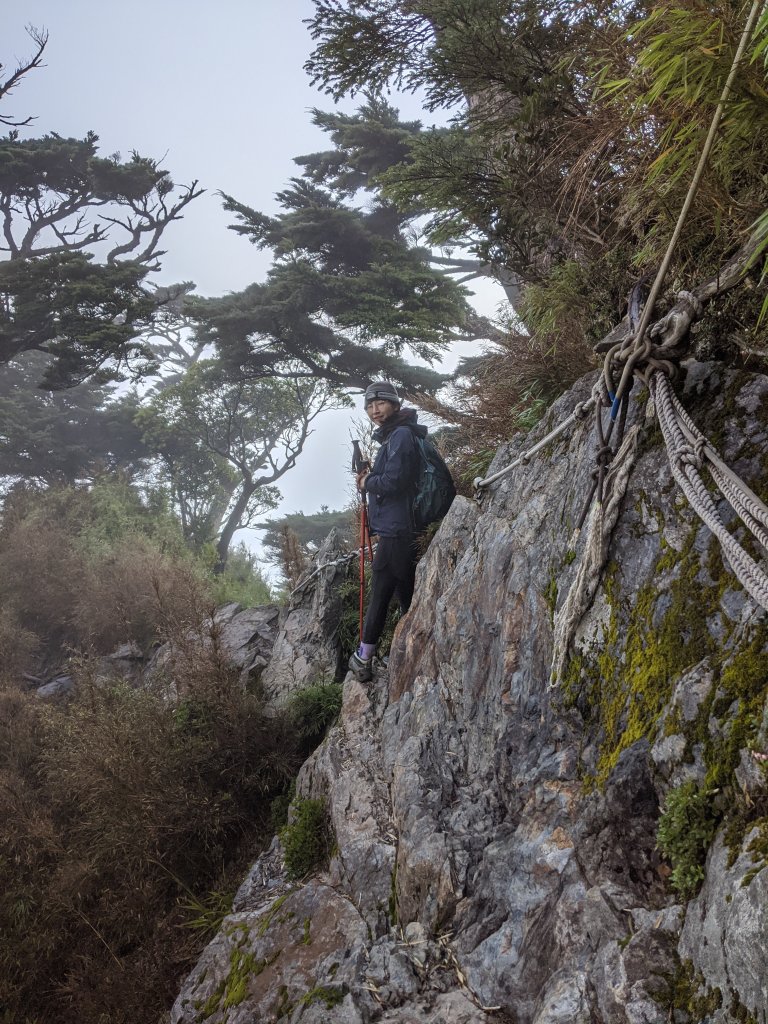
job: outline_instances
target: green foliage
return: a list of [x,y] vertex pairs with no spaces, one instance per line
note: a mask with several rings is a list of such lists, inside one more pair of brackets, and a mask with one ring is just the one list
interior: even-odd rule
[[[466,248],[501,271],[514,271],[524,289],[560,287],[563,268],[579,267],[584,286],[570,307],[583,338],[593,340],[617,321],[634,278],[656,266],[670,236],[746,17],[743,5],[724,0],[713,7],[694,0],[663,0],[650,8],[616,1],[596,10],[585,3],[553,9],[551,5],[481,0],[439,0],[416,9],[402,0],[368,0],[352,3],[320,0],[310,25],[316,46],[307,68],[334,97],[398,86],[422,90],[429,108],[458,105],[450,125],[426,130],[388,123],[367,104],[368,131],[382,142],[366,188],[374,186],[402,212],[421,218],[429,242]],[[716,271],[753,230],[762,246],[768,241],[765,216],[768,193],[764,175],[768,129],[764,68],[768,44],[768,19],[763,15],[750,43],[750,59],[742,63],[704,180],[676,252],[670,280],[702,279]],[[755,322],[762,297],[747,288],[739,293],[738,333],[751,350],[766,343],[743,325]],[[398,147],[384,144],[396,136]]]
[[[414,355],[431,364],[469,320],[464,290],[430,265],[430,253],[410,242],[408,220],[389,203],[377,200],[363,210],[346,202],[355,176],[365,176],[387,158],[365,161],[362,140],[367,124],[317,114],[316,122],[331,133],[339,151],[299,158],[306,171],[277,196],[283,210],[275,217],[267,216],[225,195],[225,208],[238,218],[233,229],[274,254],[274,262],[266,283],[253,285],[239,294],[189,305],[200,326],[200,337],[215,343],[228,366],[251,379],[300,371],[345,387],[365,387],[372,376],[383,376],[413,388],[433,391],[445,378],[404,357]],[[392,134],[401,138],[409,132],[398,127],[382,105],[368,107],[387,137],[381,148],[391,152]]]
[[[192,184],[174,201],[174,185],[168,172],[160,169],[155,161],[134,154],[126,162],[115,156],[105,159],[98,155],[98,137],[91,132],[81,141],[52,134],[36,139],[21,140],[15,130],[0,140],[0,204],[4,212],[4,241],[10,258],[0,265],[0,362],[6,362],[29,350],[43,352],[51,358],[43,374],[48,387],[67,387],[93,376],[121,379],[127,365],[134,373],[148,372],[153,355],[142,335],[153,322],[158,303],[144,280],[150,270],[159,268],[157,245],[168,223],[199,193]],[[105,255],[96,260],[96,249]]]
[[189,916],[185,926],[205,936],[213,936],[219,929],[223,921],[232,911],[233,891],[222,892],[215,890],[198,897],[191,893],[186,897],[179,900],[179,905]]
[[70,483],[93,478],[100,472],[138,468],[146,454],[138,430],[133,421],[136,410],[136,396],[129,395],[116,400],[110,389],[90,382],[63,390],[51,391],[38,386],[51,359],[38,353],[28,352],[0,367],[0,476],[53,483]]
[[301,689],[292,695],[289,704],[289,714],[298,738],[314,748],[321,740],[329,727],[337,718],[342,708],[342,684],[331,682],[322,682]]
[[[197,557],[185,545],[180,525],[160,494],[143,495],[122,476],[99,476],[91,487],[14,488],[5,500],[0,527],[0,593],[11,646],[16,633],[20,641],[15,650],[35,649],[56,659],[67,647],[107,653],[120,643],[131,640],[146,647],[169,629],[180,625],[197,626],[215,604],[236,601],[247,606],[271,603],[271,594],[252,553],[238,547],[226,572],[215,577],[210,574],[210,554]],[[7,658],[18,662],[22,655]]]
[[[650,262],[656,259],[667,239],[700,154],[706,133],[732,63],[746,13],[741,5],[724,2],[708,8],[692,0],[682,5],[670,2],[659,3],[632,28],[631,45],[636,57],[629,75],[604,85],[605,92],[621,98],[613,105],[616,111],[624,101],[632,104],[627,137],[636,139],[640,133],[656,143],[643,151],[635,166],[628,165],[624,207],[630,217],[642,217],[648,227],[642,258]],[[768,194],[761,170],[766,159],[765,142],[768,120],[764,74],[756,62],[765,45],[765,18],[753,37],[751,61],[742,61],[692,214],[681,242],[679,260],[690,259],[695,253],[699,267],[706,259],[711,266],[736,244],[768,202]]]
[[329,134],[334,146],[332,150],[298,157],[295,162],[304,169],[303,175],[318,185],[327,185],[339,194],[353,196],[360,189],[373,189],[378,175],[388,168],[409,158],[411,143],[418,137],[421,127],[420,122],[400,122],[397,110],[380,97],[370,95],[355,115],[313,110],[313,123]]
[[698,787],[695,781],[691,780],[674,789],[667,795],[663,812],[659,821],[657,836],[659,847],[672,864],[671,884],[683,898],[688,899],[695,895],[703,879],[706,854],[714,835],[719,817],[713,810],[712,793]]
[[262,574],[256,556],[242,544],[231,549],[224,572],[214,577],[210,589],[211,599],[216,605],[235,602],[249,608],[272,603],[271,587]]
[[270,807],[270,823],[272,832],[277,833],[287,824],[290,807],[295,797],[295,782],[292,782],[290,786],[283,792],[277,795],[272,801]]
[[[148,268],[123,264],[103,266],[94,263],[89,255],[65,252],[45,256],[35,260],[12,260],[0,264],[0,310],[13,310],[12,314],[0,311],[0,362],[8,361],[32,347],[32,342],[54,358],[44,376],[47,384],[54,387],[64,387],[79,383],[93,375],[106,364],[114,367],[110,376],[118,376],[117,368],[126,360],[140,359],[138,370],[144,374],[150,368],[151,352],[146,344],[136,337],[150,326],[154,305],[142,286]],[[126,323],[114,323],[127,310]]]
[[280,496],[273,483],[293,467],[309,433],[309,424],[325,408],[343,400],[326,386],[312,380],[233,380],[220,360],[206,360],[193,365],[178,382],[165,387],[136,415],[147,446],[160,457],[170,484],[170,491],[188,539],[199,548],[208,543],[215,543],[217,555],[216,572],[223,571],[234,532],[275,506]]
[[324,506],[319,512],[310,514],[299,512],[284,515],[275,519],[269,519],[256,525],[258,529],[263,531],[263,545],[270,559],[279,564],[282,557],[283,530],[286,528],[292,531],[306,553],[310,544],[319,547],[332,529],[339,529],[345,536],[351,532],[354,518],[351,510],[332,510]]
[[286,870],[289,878],[300,879],[319,866],[329,854],[331,846],[331,838],[330,825],[324,800],[297,798],[292,805],[289,815],[289,823],[280,831],[280,838],[284,848]]
[[156,638],[159,626],[170,621],[199,622],[207,601],[204,567],[188,556],[177,522],[160,501],[144,501],[135,488],[119,477],[99,479],[92,487],[15,488],[5,500],[0,528],[0,598],[17,625],[35,634],[43,650],[55,657],[65,647],[94,647],[104,654],[128,639],[146,645]]

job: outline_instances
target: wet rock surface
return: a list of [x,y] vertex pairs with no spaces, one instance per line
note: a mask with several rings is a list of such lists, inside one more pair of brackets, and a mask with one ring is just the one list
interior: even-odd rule
[[[594,600],[576,628],[562,675],[553,681],[554,628],[588,540],[573,533],[594,468],[593,426],[587,419],[498,484],[480,505],[458,497],[418,569],[415,603],[396,631],[388,666],[368,688],[347,677],[341,717],[298,776],[299,795],[325,799],[336,842],[330,862],[301,884],[285,879],[279,842],[260,858],[237,895],[234,912],[187,981],[174,1009],[173,1021],[403,1022],[656,1024],[668,1020],[766,1020],[766,877],[753,848],[767,778],[743,745],[765,741],[766,618],[731,578],[708,532],[679,497],[642,394],[632,400],[629,423],[641,426],[639,448]],[[683,400],[691,414],[758,493],[768,442],[759,411],[768,409],[768,379],[690,368]],[[657,848],[657,826],[670,792],[685,781],[728,794],[711,806],[717,819],[701,892],[686,905],[669,884],[670,867]],[[322,609],[325,636],[334,601],[304,595],[295,626],[284,630],[263,679],[290,692],[303,635],[312,638],[311,609]],[[273,960],[246,980],[241,1003],[200,1015],[231,969],[236,927],[257,962]],[[590,391],[588,379],[564,396],[534,433],[504,446],[490,469],[499,469],[567,415]],[[727,802],[742,801],[745,816],[735,860],[724,842]],[[280,911],[297,915],[282,922],[279,941],[260,934],[265,905],[284,897]],[[695,980],[686,1006],[674,981],[689,965]],[[719,988],[710,1019],[691,1009]],[[311,942],[299,948],[301,914],[311,917]]]

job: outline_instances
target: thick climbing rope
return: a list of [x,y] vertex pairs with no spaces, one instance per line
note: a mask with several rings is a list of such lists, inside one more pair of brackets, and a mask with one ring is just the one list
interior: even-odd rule
[[765,528],[768,524],[768,509],[730,469],[724,476],[720,468],[723,464],[708,441],[695,427],[676,401],[668,377],[657,371],[650,378],[650,386],[668,453],[673,475],[694,511],[718,539],[732,570],[749,594],[768,611],[768,574],[744,549],[727,528],[710,493],[703,482],[700,471],[709,459],[715,468],[712,474],[722,493],[728,499],[740,518],[764,547],[768,548]]
[[[556,616],[553,680],[558,678],[579,621],[592,602],[636,451],[635,427],[622,442],[627,397],[635,376],[648,382],[664,438],[673,475],[697,515],[717,536],[727,560],[742,585],[761,606],[768,610],[768,575],[729,532],[699,473],[705,463],[720,491],[759,543],[768,551],[768,508],[721,459],[684,410],[669,384],[675,373],[681,344],[692,321],[703,314],[702,298],[716,294],[718,289],[701,288],[702,297],[690,292],[678,292],[679,307],[648,329],[673,254],[700,183],[743,55],[765,0],[754,0],[677,223],[654,281],[638,325],[631,320],[631,334],[608,349],[604,362],[602,386],[595,387],[589,404],[595,404],[598,440],[597,463],[593,485],[579,523],[580,528],[597,492],[598,500],[590,516],[584,557],[566,599]],[[578,418],[573,415],[507,468],[484,480],[475,480],[476,493],[527,461]],[[621,412],[616,462],[606,474],[606,468],[614,457],[609,439],[617,416]],[[611,419],[607,431],[603,431],[602,407],[611,408]],[[618,386],[614,381],[614,366],[622,366]],[[659,344],[649,339],[660,338]]]

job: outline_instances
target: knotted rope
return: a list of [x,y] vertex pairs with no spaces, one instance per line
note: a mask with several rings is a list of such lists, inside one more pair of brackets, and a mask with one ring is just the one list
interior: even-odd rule
[[[636,376],[649,385],[674,477],[695,512],[717,537],[728,562],[746,591],[768,611],[768,575],[729,532],[700,474],[706,463],[717,487],[758,542],[768,551],[768,508],[721,459],[682,407],[669,382],[676,374],[691,323],[703,316],[703,303],[739,281],[748,262],[742,252],[725,269],[724,275],[692,292],[679,291],[675,308],[648,329],[673,254],[700,183],[743,55],[765,0],[754,0],[679,217],[637,325],[630,302],[630,334],[609,347],[605,356],[601,385],[595,388],[587,406],[595,405],[597,448],[593,485],[577,526],[577,534],[591,506],[587,540],[582,560],[565,602],[555,616],[552,680],[556,680],[562,671],[578,624],[593,600],[636,453],[638,428],[634,426],[622,441],[629,392]],[[484,480],[475,480],[476,493],[521,465],[574,422],[573,412],[562,424],[507,468]],[[618,449],[614,457],[610,438],[619,416]],[[603,408],[610,408],[610,421],[606,431],[603,426]]]
[[555,614],[551,684],[558,680],[567,660],[570,646],[579,623],[594,599],[613,530],[618,519],[622,502],[636,457],[640,426],[635,423],[625,435],[603,482],[603,498],[592,504],[587,529],[587,537],[579,566],[565,601]]

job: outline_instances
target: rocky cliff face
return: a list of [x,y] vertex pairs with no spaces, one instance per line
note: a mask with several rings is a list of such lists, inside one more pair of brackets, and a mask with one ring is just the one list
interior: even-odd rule
[[[388,669],[367,689],[347,677],[341,718],[301,771],[298,792],[325,801],[336,839],[330,863],[300,883],[287,881],[279,841],[257,861],[236,897],[233,912],[190,975],[170,1015],[173,1024],[261,1021],[468,1024],[491,1020],[530,1024],[655,1024],[662,1021],[765,1021],[768,1004],[768,804],[765,769],[750,751],[766,749],[767,618],[732,580],[709,533],[677,495],[657,432],[639,395],[629,415],[640,427],[640,445],[593,603],[580,621],[556,679],[552,678],[555,626],[583,555],[584,540],[571,536],[594,466],[592,428],[588,420],[500,483],[480,505],[458,498],[419,568],[414,605],[396,633]],[[730,464],[764,497],[768,483],[768,381],[694,365],[688,374],[684,402]],[[532,437],[515,439],[499,453],[492,469],[502,467],[588,395],[588,380],[562,399]],[[299,636],[280,646],[274,676],[302,657]],[[657,829],[663,808],[675,853],[671,867],[657,849]]]

